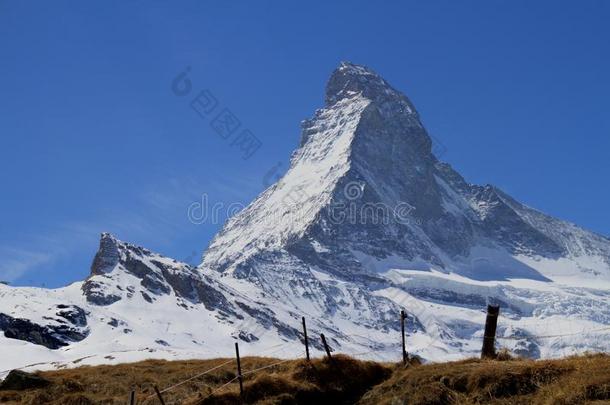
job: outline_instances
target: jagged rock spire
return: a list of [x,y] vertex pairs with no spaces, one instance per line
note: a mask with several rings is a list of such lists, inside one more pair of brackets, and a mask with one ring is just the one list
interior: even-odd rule
[[105,232],[101,234],[99,248],[94,258],[91,268],[91,275],[100,275],[112,271],[119,262],[120,257],[119,246],[119,241],[110,233]]

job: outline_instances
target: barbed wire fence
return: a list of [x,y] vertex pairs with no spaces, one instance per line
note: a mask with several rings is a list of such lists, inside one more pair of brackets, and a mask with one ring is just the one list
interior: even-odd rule
[[[207,387],[208,391],[203,400],[218,394],[237,381],[242,382],[244,378],[302,358],[311,351],[316,350],[324,356],[324,352],[315,345],[311,348],[309,340],[317,339],[316,332],[308,340],[306,336],[305,323],[306,316],[303,312],[303,334],[299,336],[306,349],[295,353],[295,341],[286,341],[270,346],[262,350],[256,348],[255,357],[275,357],[280,355],[286,358],[250,370],[240,371],[238,350],[236,358],[229,358],[221,363],[195,373],[162,389],[153,386],[155,393],[144,397],[139,403],[146,403],[156,398],[164,405],[163,395],[189,383],[196,383],[197,387]],[[530,326],[534,325],[540,330],[549,331],[566,330],[565,333],[548,332],[539,334],[517,334],[501,336],[496,336],[500,308],[496,305],[488,305],[484,332],[482,338],[481,358],[492,359],[496,357],[496,344],[524,341],[536,341],[550,339],[560,340],[577,336],[583,337],[598,334],[610,334],[610,325],[596,328],[575,328],[575,323],[568,320],[536,319]],[[383,330],[385,334],[393,334],[395,343],[378,343],[377,337],[369,332],[359,333],[349,333],[341,335],[348,342],[360,347],[368,345],[368,349],[360,352],[347,351],[346,354],[355,359],[372,360],[400,363],[402,352],[409,353],[410,358],[434,345],[438,338],[432,337],[428,343],[411,352],[407,352],[409,340],[401,340],[401,335],[414,336],[404,331],[404,323],[402,329],[397,327],[398,322],[404,322],[407,318],[402,311],[400,316],[395,319],[376,324],[376,330]],[[234,367],[237,362],[237,372],[218,387],[203,381],[205,376],[228,367]],[[393,297],[401,307],[408,307],[420,317],[425,318],[424,306],[408,295]],[[562,357],[578,354],[578,349],[563,343],[560,347]],[[437,322],[442,325],[441,321],[433,314],[428,314],[428,319],[417,319],[426,324]],[[330,361],[331,353],[336,353],[327,343],[326,339],[322,338],[326,356]],[[131,391],[131,405],[136,403],[136,391]],[[25,369],[36,365],[27,365],[17,369]],[[243,395],[243,387],[240,382],[240,395]],[[519,324],[520,328],[527,326],[527,322]],[[421,308],[413,308],[415,303]],[[248,327],[247,322],[241,326]],[[560,323],[569,322],[567,326]],[[396,355],[387,354],[394,351]],[[0,371],[1,374],[10,370]]]
[[[572,324],[567,333],[533,334],[525,336],[496,336],[496,331],[499,314],[499,306],[488,305],[481,355],[482,359],[494,359],[497,353],[496,348],[496,342],[506,342],[528,340],[559,339],[569,337],[590,335],[600,333],[610,333],[610,326],[591,329],[583,329],[575,331]],[[253,375],[282,365],[303,358],[309,350],[309,343],[306,338],[303,342],[306,348],[293,357],[283,359],[249,370],[242,372],[239,366],[239,351],[236,359],[231,359],[160,390],[155,387],[155,393],[144,398],[142,403],[152,400],[156,397],[164,404],[162,395],[192,381],[237,362],[237,373],[217,388],[202,382],[197,383],[209,387],[209,392],[200,400],[204,400],[220,393],[238,381],[243,381],[244,377]],[[382,347],[371,345],[369,350],[348,353],[349,356],[356,359],[364,357],[368,360],[374,359],[389,362],[399,362],[401,348],[405,351],[404,343],[401,344],[400,335],[404,333],[404,328],[401,332],[388,328],[388,333],[396,332],[396,343],[387,345]],[[271,346],[264,350],[257,350],[257,356],[273,356],[280,352],[290,351],[294,354],[294,342],[285,342]],[[360,338],[368,342],[374,342],[375,337],[371,334],[363,335],[352,333],[344,335],[348,339]],[[393,358],[385,358],[379,356],[395,346],[397,355]],[[377,327],[382,328],[395,326],[397,321],[386,321]],[[326,343],[326,339],[322,338],[327,352],[326,359],[331,360],[331,350]],[[546,320],[546,330],[557,330],[557,325],[550,326],[550,321]],[[419,349],[420,352],[435,343],[436,339],[431,339],[427,346]],[[243,387],[240,383],[240,396],[243,396]],[[563,357],[577,353],[568,353],[564,351]],[[405,315],[401,314],[401,318]]]

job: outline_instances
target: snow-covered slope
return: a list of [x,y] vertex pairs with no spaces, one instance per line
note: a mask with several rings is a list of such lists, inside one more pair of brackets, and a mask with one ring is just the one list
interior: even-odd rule
[[[362,256],[372,256],[375,260],[392,258],[388,265],[376,270],[384,271],[398,264],[416,263],[421,267],[464,273],[479,279],[503,279],[519,277],[547,280],[557,276],[570,275],[587,280],[610,280],[610,240],[567,223],[547,216],[521,204],[493,186],[480,186],[469,184],[447,164],[441,162],[432,154],[431,141],[410,101],[372,71],[360,66],[344,63],[333,74],[327,87],[327,106],[304,124],[301,147],[294,153],[291,166],[286,175],[230,221],[214,240],[205,254],[202,267],[222,271],[256,268],[246,263],[259,253],[287,250],[310,264],[315,263],[332,272],[344,272],[349,277],[362,270]],[[506,268],[497,270],[476,268],[471,262],[485,260],[496,262],[501,255]],[[525,258],[542,263],[537,266]],[[565,269],[565,260],[572,265]]]
[[[296,339],[298,325],[287,324],[270,306],[252,301],[244,294],[220,282],[216,274],[203,274],[191,266],[120,241],[109,234],[102,234],[99,250],[94,260],[89,279],[59,289],[17,288],[0,285],[0,329],[5,332],[0,338],[2,350],[1,373],[11,368],[34,364],[38,367],[64,366],[126,361],[153,357],[170,358],[215,357],[228,354],[230,338],[235,338],[250,343],[246,353],[264,349],[284,341]],[[266,327],[266,341],[259,341],[249,332],[255,324]]]
[[343,62],[333,73],[326,88],[326,106],[304,122],[300,145],[285,176],[229,221],[211,243],[197,269],[103,234],[88,280],[55,290],[0,286],[0,327],[4,370],[21,365],[26,360],[41,367],[128,360],[154,356],[168,358],[231,355],[230,337],[243,341],[245,353],[297,356],[302,352],[300,318],[305,315],[315,351],[321,348],[316,336],[323,332],[336,350],[389,361],[400,357],[398,313],[404,308],[408,314],[408,350],[431,360],[450,359],[479,353],[487,303],[500,303],[499,344],[530,357],[558,356],[584,350],[610,349],[610,239],[526,207],[495,187],[469,184],[449,164],[439,161],[432,152],[432,143],[411,101],[369,68]]

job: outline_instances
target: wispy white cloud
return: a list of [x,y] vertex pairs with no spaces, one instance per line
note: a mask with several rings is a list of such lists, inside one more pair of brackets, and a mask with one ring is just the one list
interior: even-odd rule
[[[151,185],[139,191],[136,195],[137,210],[121,209],[120,207],[101,217],[76,219],[62,222],[47,232],[40,231],[27,237],[19,246],[0,246],[0,280],[12,282],[38,270],[43,266],[51,266],[54,262],[72,255],[95,244],[99,238],[101,232],[111,232],[120,238],[133,243],[145,243],[154,242],[157,246],[168,244],[189,226],[193,226],[188,220],[187,207],[204,192],[223,194],[227,190],[217,190],[214,186],[197,181],[191,178],[182,179],[172,178],[163,182]],[[238,194],[241,186],[227,188]]]
[[51,254],[39,251],[34,251],[12,248],[4,248],[0,248],[0,280],[5,281],[12,282],[27,273],[42,265],[48,265],[53,259],[53,255]]
[[[204,193],[210,197],[211,202],[238,203],[245,204],[263,188],[262,180],[252,174],[250,178],[230,176],[222,173],[208,173],[205,180],[194,176],[180,177],[169,177],[165,180],[144,186],[139,190],[134,190],[134,195],[126,196],[126,200],[133,207],[135,202],[136,209],[129,209],[122,207],[108,207],[105,215],[93,218],[74,218],[68,221],[63,221],[46,232],[41,230],[29,236],[17,246],[0,247],[0,279],[11,282],[14,280],[26,278],[28,273],[32,274],[62,259],[69,258],[84,249],[89,249],[96,244],[101,232],[111,232],[121,239],[138,244],[146,244],[151,243],[157,246],[170,245],[173,239],[181,236],[193,226],[188,217],[188,207],[195,201],[200,201]],[[80,275],[84,269],[75,269]],[[205,248],[203,240],[201,250]]]

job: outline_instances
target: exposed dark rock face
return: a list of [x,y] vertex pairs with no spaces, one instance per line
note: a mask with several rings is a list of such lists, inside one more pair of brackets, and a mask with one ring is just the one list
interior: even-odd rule
[[107,233],[103,233],[100,240],[100,246],[91,266],[91,275],[101,275],[110,272],[118,264],[120,257],[117,240]]
[[237,338],[245,342],[254,342],[259,340],[259,338],[253,334],[248,332],[240,331],[237,334]]
[[[289,339],[295,339],[299,337],[300,331],[278,320],[275,314],[272,310],[267,308],[261,309],[253,308],[239,301],[236,301],[237,306],[248,315],[257,320],[258,323],[264,328],[268,330],[275,328],[279,334]],[[244,336],[249,335],[245,332],[240,330],[240,336]]]
[[[68,345],[72,342],[76,342],[85,339],[89,332],[87,329],[80,328],[81,324],[75,324],[71,326],[64,324],[58,324],[40,325],[25,319],[15,318],[5,314],[0,313],[0,328],[4,333],[5,337],[15,339],[26,341],[52,349],[56,349]],[[78,315],[75,322],[82,322]]]
[[219,309],[224,310],[229,310],[232,306],[224,295],[214,287],[212,281],[196,269],[188,266],[181,271],[176,271],[170,267],[162,263],[153,261],[154,264],[161,269],[161,273],[163,278],[177,295],[193,303],[202,303],[210,311]]
[[525,358],[530,359],[540,359],[541,355],[539,346],[534,342],[528,340],[525,340],[517,342],[516,346],[512,348],[511,352],[516,356]]
[[56,313],[56,315],[65,319],[71,323],[76,326],[81,327],[87,326],[87,319],[85,311],[81,308],[74,305],[70,305],[61,304],[57,305],[58,310],[59,309]]
[[[217,284],[199,270],[187,264],[168,259],[141,247],[119,241],[109,234],[105,233],[101,235],[100,248],[95,258],[91,276],[85,281],[82,287],[83,292],[89,302],[96,305],[107,306],[119,301],[124,297],[132,298],[137,286],[140,290],[140,295],[146,302],[151,303],[155,302],[158,296],[173,294],[191,304],[203,304],[209,311],[217,311],[222,318],[235,317],[239,318],[232,303],[228,299]],[[125,274],[134,276],[139,285],[123,285],[117,277]],[[188,305],[182,301],[181,307],[188,309]]]
[[142,296],[148,303],[152,303],[153,301],[153,300],[146,292],[142,291],[140,291],[140,292]]
[[128,251],[126,255],[126,259],[121,263],[128,272],[141,279],[141,285],[149,291],[158,295],[169,294],[170,289],[162,275],[155,271],[141,260],[141,257],[135,256]]
[[82,289],[84,294],[86,298],[89,303],[97,305],[104,306],[110,305],[120,300],[121,296],[109,292],[104,288],[104,284],[91,279],[87,279],[83,284]]

